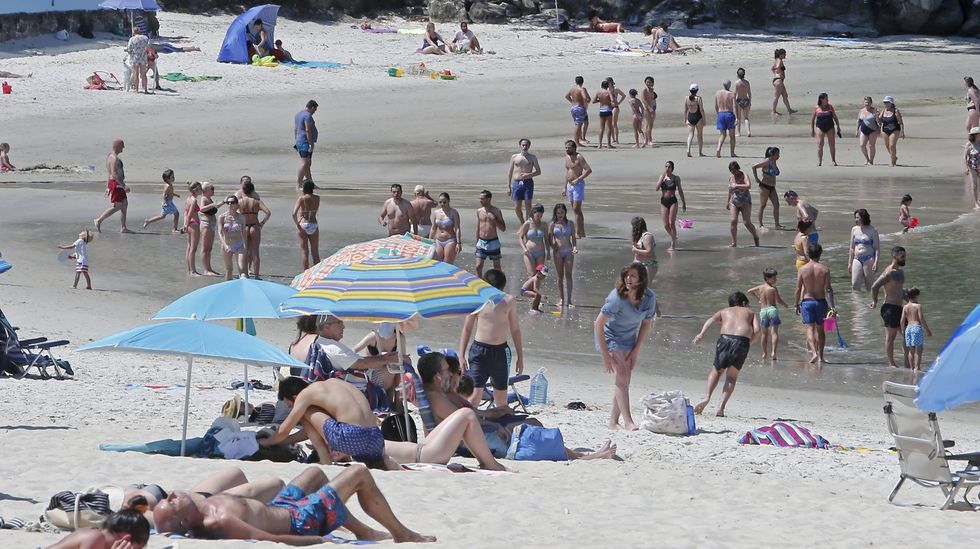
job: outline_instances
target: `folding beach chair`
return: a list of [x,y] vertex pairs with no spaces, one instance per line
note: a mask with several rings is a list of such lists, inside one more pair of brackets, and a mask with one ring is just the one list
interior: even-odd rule
[[67,361],[56,358],[52,353],[52,349],[70,344],[67,340],[50,341],[44,337],[40,337],[22,340],[18,338],[17,329],[11,325],[0,309],[0,357],[0,375],[10,375],[16,378],[22,378],[28,375],[32,369],[36,370],[39,376],[43,379],[52,378],[47,368],[53,368],[56,379],[64,379],[64,374],[73,375],[73,370]]
[[[525,414],[529,414],[526,405],[528,398],[520,393],[515,384],[528,381],[531,377],[526,374],[516,375],[509,377],[508,382],[509,389],[507,401],[509,405],[516,403]],[[494,403],[492,388],[488,386],[484,388],[483,398],[480,405],[487,409],[492,408]]]
[[[948,509],[958,492],[964,488],[963,501],[975,509],[975,505],[967,500],[970,490],[980,484],[980,469],[975,462],[980,455],[953,456],[945,450],[953,445],[953,441],[943,441],[935,413],[925,413],[916,408],[913,401],[916,395],[916,386],[887,382],[883,384],[885,403],[884,410],[889,431],[894,438],[898,454],[901,471],[901,477],[887,498],[892,502],[905,481],[909,480],[926,488],[940,488],[946,497],[941,509]],[[967,469],[951,473],[948,463],[951,459],[968,460]]]

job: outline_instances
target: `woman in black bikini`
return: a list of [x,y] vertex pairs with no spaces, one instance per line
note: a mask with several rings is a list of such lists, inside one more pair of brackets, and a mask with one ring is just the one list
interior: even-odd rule
[[699,147],[699,156],[705,156],[703,152],[703,129],[705,121],[703,103],[701,98],[698,94],[699,88],[697,84],[691,84],[689,88],[690,93],[689,97],[685,99],[685,123],[688,128],[687,151],[687,156],[691,158],[691,147],[696,130]]
[[666,251],[671,252],[676,249],[677,236],[676,222],[678,211],[678,195],[680,198],[682,211],[686,212],[686,200],[681,185],[681,177],[674,175],[674,161],[666,161],[664,170],[656,185],[655,191],[662,192],[660,201],[662,218],[664,227],[671,239],[671,244]]
[[211,260],[214,241],[217,228],[217,219],[218,205],[214,203],[213,198],[215,190],[213,184],[205,181],[202,185],[202,194],[198,197],[201,252],[201,257],[206,276],[220,276],[213,268],[211,264]]
[[[260,279],[260,264],[259,247],[261,243],[261,229],[271,216],[271,212],[255,192],[254,184],[250,180],[242,184],[243,197],[239,198],[239,207],[245,224],[245,263],[252,278]],[[260,221],[258,215],[260,211],[265,214],[265,218]]]
[[786,69],[784,61],[786,57],[786,49],[775,49],[775,59],[771,69],[774,76],[772,83],[774,87],[774,98],[772,104],[772,114],[781,115],[777,110],[778,101],[781,97],[789,115],[798,112],[790,107],[788,99],[788,92],[785,86],[785,73]]
[[609,88],[608,90],[612,98],[613,103],[612,112],[612,142],[619,145],[619,128],[618,123],[620,112],[620,103],[627,97],[625,92],[616,86],[612,76],[606,78],[609,83]]
[[[752,167],[754,178],[759,186],[760,206],[758,213],[759,226],[764,228],[763,216],[767,203],[772,203],[775,227],[778,231],[784,228],[779,222],[779,198],[775,188],[776,178],[780,173],[777,163],[781,150],[777,147],[768,147],[765,152],[765,159]],[[759,170],[762,170],[762,178],[759,177]]]
[[[835,139],[834,130],[836,126],[836,137],[841,137],[840,123],[833,106],[829,102],[828,93],[820,93],[811,118],[811,137],[818,137],[817,149],[818,161],[818,166],[822,165],[824,141],[825,136],[829,142],[831,158],[834,166],[838,165],[836,161]],[[816,132],[816,128],[820,130],[819,137]]]
[[736,248],[738,216],[741,214],[744,225],[753,237],[755,246],[759,247],[759,238],[755,228],[750,219],[751,213],[751,197],[750,192],[751,186],[746,174],[741,170],[739,164],[733,160],[729,165],[730,177],[728,191],[728,198],[726,202],[726,208],[730,213],[730,228],[732,240],[729,246]]
[[905,128],[901,113],[894,103],[893,97],[889,96],[885,96],[883,100],[884,108],[878,113],[878,124],[885,136],[884,141],[885,146],[890,155],[891,159],[890,165],[893,167],[897,165],[897,143],[899,138],[905,138]]
[[968,132],[975,127],[980,126],[980,89],[976,86],[972,77],[964,77],[967,92],[966,99],[967,106],[966,107],[967,111],[966,130]]

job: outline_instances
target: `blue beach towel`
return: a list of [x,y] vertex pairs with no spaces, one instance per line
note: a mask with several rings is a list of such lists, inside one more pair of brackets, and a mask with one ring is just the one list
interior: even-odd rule
[[327,61],[296,61],[292,62],[282,63],[283,66],[294,68],[314,68],[325,69],[342,68],[348,66],[345,64]]

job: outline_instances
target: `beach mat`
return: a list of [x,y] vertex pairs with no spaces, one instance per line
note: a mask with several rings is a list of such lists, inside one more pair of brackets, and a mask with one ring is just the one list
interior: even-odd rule
[[362,29],[364,32],[376,34],[392,34],[400,32],[397,28],[387,27],[382,27],[380,28],[370,28]]
[[210,75],[194,76],[188,76],[179,72],[172,72],[161,75],[161,79],[173,82],[183,81],[184,82],[191,82],[214,81],[219,80],[223,77]]
[[600,54],[624,57],[646,57],[654,54],[648,51],[627,50],[623,50],[607,48],[596,50],[596,53]]
[[283,66],[294,68],[310,68],[325,69],[342,68],[348,66],[345,64],[327,61],[296,61],[292,62],[282,63]]
[[406,28],[400,28],[396,30],[398,34],[421,35],[425,33],[425,28],[414,28],[410,29]]

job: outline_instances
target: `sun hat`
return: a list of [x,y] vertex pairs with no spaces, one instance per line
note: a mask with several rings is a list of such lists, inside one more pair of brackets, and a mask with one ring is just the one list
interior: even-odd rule
[[693,83],[689,86],[689,90],[691,91],[695,91],[699,90],[699,87],[697,83]]
[[886,103],[890,103],[894,104],[894,98],[891,96],[886,96],[883,98],[883,102]]

